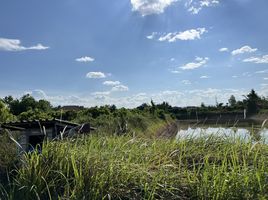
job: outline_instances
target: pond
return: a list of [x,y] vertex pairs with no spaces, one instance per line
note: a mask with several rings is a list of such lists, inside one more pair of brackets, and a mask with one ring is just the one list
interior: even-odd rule
[[185,138],[195,138],[202,137],[215,136],[219,137],[241,139],[246,141],[253,140],[257,141],[261,140],[265,142],[266,143],[268,143],[268,130],[267,128],[263,128],[262,129],[260,125],[252,125],[251,127],[239,126],[239,124],[235,127],[227,127],[224,125],[189,125],[188,123],[188,126],[179,126],[179,129],[176,136],[176,139]]

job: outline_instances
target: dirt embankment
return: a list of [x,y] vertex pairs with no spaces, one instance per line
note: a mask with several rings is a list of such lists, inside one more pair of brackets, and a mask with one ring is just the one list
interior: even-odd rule
[[256,114],[258,115],[254,115],[250,117],[249,118],[256,121],[261,123],[262,122],[267,119],[268,119],[268,114]]
[[162,138],[171,138],[176,136],[178,131],[178,126],[177,122],[171,122],[173,123],[168,123],[165,127],[161,128],[157,133],[157,137]]

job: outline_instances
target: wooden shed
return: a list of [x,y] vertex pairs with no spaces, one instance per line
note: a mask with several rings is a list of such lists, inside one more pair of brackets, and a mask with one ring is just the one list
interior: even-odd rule
[[55,138],[59,138],[68,136],[72,136],[78,133],[89,133],[90,131],[96,129],[87,124],[82,124],[82,125],[75,123],[58,119],[51,120],[39,120],[25,121],[27,120],[12,122],[4,123],[0,125],[0,129],[7,129],[13,133],[17,133],[18,137],[18,142],[25,152],[30,151],[35,148],[38,144],[42,144],[43,140],[46,138],[50,140]]

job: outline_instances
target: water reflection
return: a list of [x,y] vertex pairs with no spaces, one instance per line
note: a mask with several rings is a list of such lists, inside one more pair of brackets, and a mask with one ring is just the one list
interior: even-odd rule
[[193,128],[189,127],[188,129],[180,129],[177,134],[176,139],[184,138],[188,138],[205,137],[213,135],[221,137],[230,138],[237,138],[248,141],[249,140],[253,139],[254,140],[262,140],[267,143],[268,141],[268,129],[246,128],[242,128],[234,127],[230,128],[218,127],[199,127]]

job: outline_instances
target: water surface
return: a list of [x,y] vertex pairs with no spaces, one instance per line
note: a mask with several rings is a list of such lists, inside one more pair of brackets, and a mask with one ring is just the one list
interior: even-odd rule
[[219,127],[194,127],[183,128],[179,129],[179,130],[176,136],[176,139],[185,138],[194,138],[211,136],[212,135],[227,138],[238,138],[246,141],[251,140],[262,140],[266,142],[267,144],[268,140],[268,130],[267,128],[263,128],[243,127],[223,127],[219,126]]

